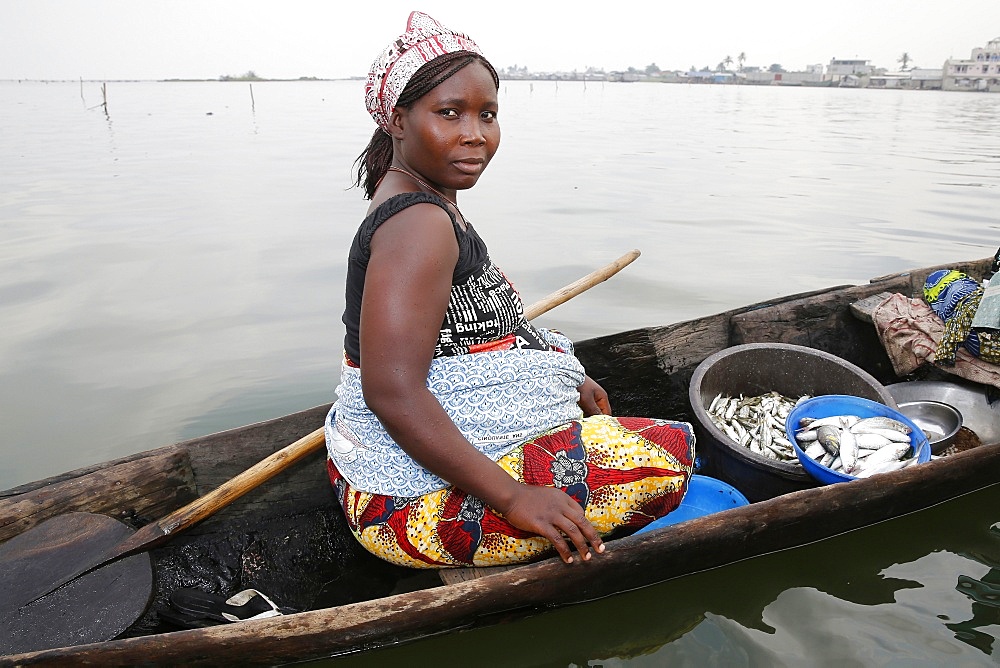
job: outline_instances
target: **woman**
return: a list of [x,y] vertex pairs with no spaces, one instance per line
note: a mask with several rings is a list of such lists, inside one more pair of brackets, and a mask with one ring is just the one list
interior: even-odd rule
[[479,566],[523,562],[555,549],[566,563],[574,563],[571,545],[585,561],[606,549],[600,537],[619,527],[634,530],[677,507],[691,473],[694,439],[688,424],[636,418],[612,418],[606,392],[583,372],[566,337],[528,324],[519,295],[489,257],[485,244],[457,206],[457,191],[474,187],[499,146],[498,77],[473,40],[413,11],[404,32],[375,61],[365,90],[368,109],[379,127],[359,161],[358,181],[372,203],[349,252],[345,316],[346,333],[342,381],[326,426],[330,475],[356,538],[373,553],[395,563],[416,567]]

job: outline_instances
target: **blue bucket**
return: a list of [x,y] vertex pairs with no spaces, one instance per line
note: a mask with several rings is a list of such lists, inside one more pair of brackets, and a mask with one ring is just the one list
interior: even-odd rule
[[635,535],[736,507],[748,505],[748,501],[737,489],[726,483],[711,477],[700,475],[693,475],[690,480],[686,494],[680,505],[673,511],[649,524],[633,534]]
[[786,419],[786,433],[805,471],[821,483],[828,484],[856,480],[854,476],[830,469],[809,457],[798,444],[795,435],[800,419],[805,417],[818,418],[846,415],[856,415],[863,418],[870,417],[889,417],[910,427],[911,451],[919,463],[928,462],[931,456],[931,448],[924,432],[908,417],[884,404],[851,395],[824,395],[803,401],[790,412]]

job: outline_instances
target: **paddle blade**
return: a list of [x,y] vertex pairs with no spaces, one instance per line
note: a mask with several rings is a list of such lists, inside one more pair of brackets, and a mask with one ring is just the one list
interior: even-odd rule
[[51,518],[0,545],[0,618],[13,614],[23,607],[91,569],[103,563],[119,544],[133,534],[133,530],[124,524],[107,516],[89,513],[75,512]]
[[5,611],[0,618],[0,656],[110,640],[119,636],[143,615],[149,604],[154,587],[152,562],[148,553],[140,553],[117,560],[79,577],[50,593],[12,612]]

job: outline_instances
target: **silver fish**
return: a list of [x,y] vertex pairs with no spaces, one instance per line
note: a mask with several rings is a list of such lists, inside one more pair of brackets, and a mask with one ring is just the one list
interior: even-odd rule
[[901,422],[888,417],[880,416],[875,416],[862,419],[857,422],[852,429],[872,427],[880,429],[892,429],[908,435],[911,431],[910,427]]
[[786,436],[784,419],[795,404],[793,400],[776,392],[771,392],[761,395],[748,397],[741,395],[735,398],[720,393],[712,400],[708,411],[713,423],[734,442],[756,454],[772,459],[796,462],[797,458],[791,445]]
[[900,469],[907,465],[906,461],[893,460],[895,461],[882,462],[872,466],[866,467],[855,475],[856,478],[863,479],[877,474],[884,473]]
[[883,434],[875,433],[858,433],[852,430],[860,449],[876,450],[892,441],[888,437]]
[[840,446],[839,453],[842,459],[845,472],[850,474],[854,471],[857,462],[858,446],[854,435],[849,429],[845,429],[840,432]]
[[901,443],[892,443],[885,446],[874,453],[866,457],[864,461],[864,468],[868,468],[887,461],[897,461],[902,459],[910,449],[909,443],[905,444]]
[[814,442],[804,451],[806,455],[815,460],[821,460],[827,453],[825,448],[819,442]]
[[855,435],[864,434],[877,434],[893,442],[901,443],[910,441],[909,435],[894,429],[876,427],[872,426],[858,428],[856,424],[852,431]]
[[831,416],[820,418],[800,418],[799,431],[806,429],[815,429],[821,426],[833,426],[838,428],[849,427],[857,423],[860,419],[858,416],[850,415],[842,415],[838,416]]

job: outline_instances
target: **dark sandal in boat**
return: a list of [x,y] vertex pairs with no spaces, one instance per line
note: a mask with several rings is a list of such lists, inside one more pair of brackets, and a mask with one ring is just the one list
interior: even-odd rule
[[169,621],[189,626],[194,625],[203,626],[209,623],[232,622],[266,618],[294,612],[293,610],[279,607],[265,595],[254,589],[247,589],[229,597],[190,588],[182,588],[171,593],[169,600],[172,610],[163,616]]
[[204,628],[221,624],[222,622],[206,618],[199,613],[193,614],[182,612],[171,606],[167,605],[157,609],[157,615],[162,621],[174,626],[184,629],[195,629]]

